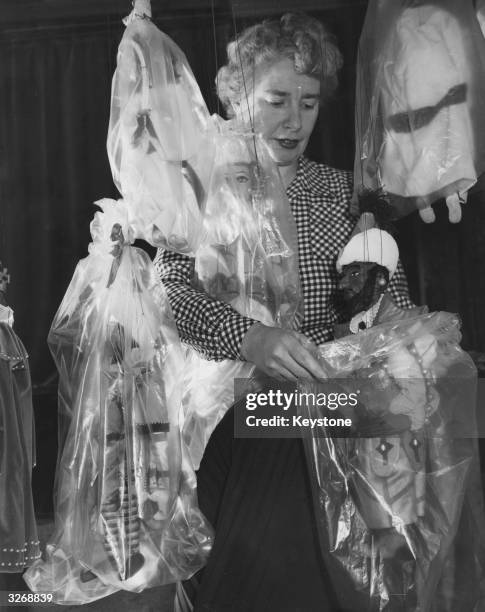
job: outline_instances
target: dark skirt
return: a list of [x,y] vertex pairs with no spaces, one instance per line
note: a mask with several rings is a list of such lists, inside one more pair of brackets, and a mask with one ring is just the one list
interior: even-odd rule
[[234,434],[234,409],[239,409],[237,404],[227,413],[210,438],[197,477],[199,504],[202,511],[215,528],[215,541],[207,566],[197,577],[199,583],[194,608],[196,612],[258,612],[269,611],[336,612],[341,609],[337,606],[321,552],[314,513],[311,490],[302,441],[298,439],[235,439]]

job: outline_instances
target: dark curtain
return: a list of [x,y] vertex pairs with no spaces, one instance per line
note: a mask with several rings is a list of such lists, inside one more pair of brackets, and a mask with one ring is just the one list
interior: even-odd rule
[[8,265],[11,275],[8,299],[15,312],[16,329],[30,352],[33,382],[41,382],[53,372],[53,365],[47,349],[46,340],[51,321],[67,287],[77,261],[86,255],[89,238],[89,223],[94,213],[93,201],[105,196],[113,196],[114,192],[105,147],[106,128],[109,116],[110,74],[113,68],[113,40],[101,34],[65,32],[58,36],[38,35],[31,38],[3,41],[1,52],[2,85],[1,92],[1,128],[2,172],[1,215],[3,242],[1,257]]

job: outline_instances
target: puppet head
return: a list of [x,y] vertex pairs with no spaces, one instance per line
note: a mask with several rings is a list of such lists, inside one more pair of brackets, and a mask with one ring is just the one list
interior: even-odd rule
[[381,191],[371,192],[367,191],[359,196],[361,216],[349,241],[339,254],[336,265],[340,277],[338,285],[338,299],[340,308],[348,318],[367,310],[376,304],[387,289],[389,282],[396,270],[399,257],[398,245],[389,232],[381,228],[390,228],[390,220],[384,211],[390,210],[384,195]]

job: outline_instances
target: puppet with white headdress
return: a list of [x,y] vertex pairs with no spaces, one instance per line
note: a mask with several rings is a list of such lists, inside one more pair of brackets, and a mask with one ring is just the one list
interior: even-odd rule
[[[321,362],[331,381],[305,385],[305,391],[326,392],[329,384],[337,385],[340,392],[358,394],[357,406],[342,405],[339,410],[353,422],[349,431],[334,433],[327,427],[316,428],[305,440],[316,493],[316,512],[323,546],[328,551],[329,567],[339,585],[346,575],[355,589],[340,589],[341,605],[350,609],[411,610],[422,612],[462,609],[471,610],[481,600],[480,580],[483,573],[485,549],[482,490],[477,478],[475,399],[476,370],[470,357],[460,347],[459,319],[446,311],[429,313],[425,307],[402,310],[395,305],[386,290],[396,268],[399,252],[396,242],[389,232],[377,227],[374,215],[368,211],[369,201],[389,207],[382,193],[363,196],[364,210],[353,236],[338,257],[339,287],[348,320],[335,326],[335,340],[318,347]],[[321,417],[322,408],[311,402],[303,409],[306,416]]]

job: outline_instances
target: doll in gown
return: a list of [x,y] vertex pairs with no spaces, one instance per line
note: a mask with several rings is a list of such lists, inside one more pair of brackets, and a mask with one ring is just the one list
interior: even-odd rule
[[32,468],[35,464],[35,430],[28,356],[25,348],[13,329],[13,311],[8,305],[6,297],[8,277],[7,271],[0,266],[0,573],[20,573],[27,567],[33,564],[40,556],[31,485]]

